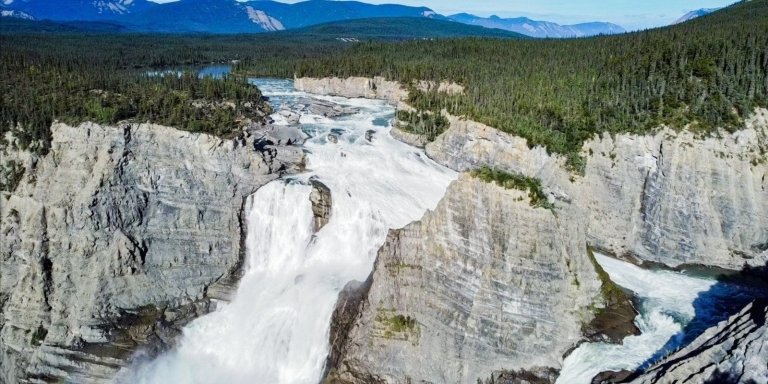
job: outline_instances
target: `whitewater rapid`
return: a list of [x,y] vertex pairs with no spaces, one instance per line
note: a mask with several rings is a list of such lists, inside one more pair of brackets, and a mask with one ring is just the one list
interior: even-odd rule
[[724,284],[711,277],[694,276],[679,272],[664,270],[649,270],[599,254],[595,254],[597,261],[609,275],[613,282],[633,293],[639,314],[634,320],[641,334],[624,338],[621,344],[597,343],[584,343],[572,352],[564,361],[557,384],[589,384],[598,373],[609,371],[634,370],[645,367],[685,344],[708,327],[728,317],[729,310],[739,309],[758,293],[751,292],[747,287],[734,284]]
[[[315,96],[293,90],[291,80],[253,80],[277,108],[295,106],[301,98],[313,97],[359,110],[354,115],[332,119],[304,113],[300,118],[301,128],[312,137],[305,143],[308,173],[274,181],[261,188],[247,202],[247,260],[244,274],[233,300],[212,313],[196,320],[186,327],[176,348],[152,361],[132,367],[125,381],[135,383],[201,383],[298,384],[319,382],[327,355],[330,319],[340,290],[351,280],[363,281],[369,276],[378,248],[383,244],[389,229],[403,227],[436,206],[456,174],[428,159],[423,152],[390,138],[388,122],[394,115],[394,109],[381,101]],[[319,180],[331,189],[332,203],[331,221],[317,233],[313,233],[313,219],[309,197],[311,191],[310,178]],[[275,124],[288,124],[280,114],[274,114]],[[368,130],[376,131],[371,142],[365,137]],[[337,144],[328,139],[330,132],[339,138]]]

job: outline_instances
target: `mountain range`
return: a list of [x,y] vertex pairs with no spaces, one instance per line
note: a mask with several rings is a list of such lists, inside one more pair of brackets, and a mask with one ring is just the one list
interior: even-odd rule
[[449,16],[450,19],[466,24],[475,25],[490,28],[496,28],[524,34],[528,36],[542,38],[556,38],[581,37],[605,34],[614,34],[627,32],[624,28],[615,24],[604,22],[593,22],[571,25],[561,25],[553,22],[533,20],[525,17],[511,18],[501,18],[494,15],[486,18],[464,13]]
[[530,20],[526,18],[504,19],[496,17],[484,18],[467,14],[460,14],[449,17],[441,15],[426,7],[417,7],[392,4],[375,5],[354,1],[311,0],[293,4],[289,4],[266,0],[240,2],[233,0],[183,0],[171,3],[160,4],[144,0],[56,0],[0,0],[0,12],[4,16],[41,20],[64,21],[107,21],[121,25],[127,31],[178,33],[198,32],[203,33],[256,33],[299,28],[338,21],[377,18],[409,17],[426,19],[449,20],[480,27],[495,28],[535,37],[574,37],[625,32],[624,29],[614,24],[598,22],[564,26],[551,22]]
[[104,20],[112,20],[128,14],[144,11],[157,5],[156,3],[145,0],[22,0],[0,0],[0,10],[7,12],[18,12],[40,20],[44,19],[60,21],[68,21],[81,20],[85,21]]
[[[618,25],[605,22],[592,22],[570,25],[561,25],[553,22],[534,20],[525,17],[503,18],[497,16],[483,17],[465,13],[443,16],[429,8],[390,4],[374,5],[356,1],[311,0],[290,4],[267,0],[257,0],[242,2],[231,0],[181,0],[176,2],[160,4],[145,0],[35,0],[0,0],[0,16],[41,20],[64,21],[107,21],[120,26],[124,31],[175,33],[257,33],[300,28],[339,21],[375,18],[395,18],[408,17],[424,19],[447,20],[480,27],[499,29],[538,38],[562,38],[624,33],[625,29]],[[711,12],[715,9],[702,9],[690,12],[677,22],[685,21]]]
[[678,24],[706,15],[721,9],[722,8],[704,8],[691,11],[683,15],[683,16],[676,20],[674,24]]

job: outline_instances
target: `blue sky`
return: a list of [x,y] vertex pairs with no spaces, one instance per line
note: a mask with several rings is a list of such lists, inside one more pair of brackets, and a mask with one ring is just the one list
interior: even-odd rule
[[[442,14],[449,14],[467,12],[483,16],[495,14],[501,17],[512,17],[523,16],[562,23],[575,23],[589,21],[609,21],[623,26],[629,29],[637,29],[665,25],[670,23],[689,11],[702,8],[718,8],[732,3],[736,0],[382,0],[361,0],[368,3],[396,3],[410,5],[427,6]],[[300,0],[281,0],[283,2],[294,3]],[[173,0],[153,0],[159,2],[167,2]]]

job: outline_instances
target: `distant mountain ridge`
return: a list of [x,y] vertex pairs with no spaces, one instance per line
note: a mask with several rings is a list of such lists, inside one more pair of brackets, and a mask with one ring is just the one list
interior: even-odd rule
[[482,37],[507,38],[527,39],[528,37],[514,32],[497,29],[493,29],[463,24],[453,21],[427,18],[421,19],[410,17],[400,17],[396,18],[378,18],[346,20],[316,25],[280,32],[282,34],[333,37],[340,41],[355,42],[364,39],[374,39],[397,40],[420,38],[439,38]]
[[528,36],[540,38],[556,38],[583,37],[604,34],[615,34],[627,32],[624,28],[615,24],[604,22],[593,22],[570,25],[561,25],[553,22],[533,20],[525,17],[511,18],[501,18],[494,15],[486,18],[466,13],[461,13],[449,16],[449,18],[455,21],[471,25],[475,25],[490,28],[496,28],[520,33]]
[[[377,18],[344,20],[281,31],[266,32],[255,38],[279,40],[335,41],[339,43],[349,43],[372,40],[393,41],[420,39],[475,37],[514,39],[529,39],[530,37],[507,31],[463,24],[453,21],[427,18],[401,17]],[[108,21],[65,21],[31,20],[15,18],[4,20],[0,25],[0,34],[7,35],[36,33],[59,34],[57,33],[72,34],[104,33],[113,34],[137,32],[120,24]]]
[[722,8],[703,8],[697,10],[691,11],[687,13],[674,22],[674,24],[678,24],[706,15],[721,9]]
[[293,29],[346,20],[410,17],[424,19],[449,20],[480,27],[500,29],[533,37],[578,37],[626,32],[623,28],[615,24],[598,22],[569,25],[562,25],[545,21],[537,21],[526,18],[503,19],[495,16],[484,18],[468,14],[459,14],[448,17],[439,14],[429,8],[391,4],[374,5],[356,1],[311,0],[290,4],[267,0],[240,2],[233,0],[181,0],[176,2],[160,4],[144,0],[1,0],[0,10],[3,16],[58,21],[107,21],[117,23],[132,31],[169,33],[212,33],[219,34],[268,32]]
[[85,21],[106,20],[112,20],[128,14],[145,10],[158,5],[147,0],[2,0],[3,10],[9,12],[13,11],[22,13],[39,20],[45,19],[61,21],[68,21],[81,20]]

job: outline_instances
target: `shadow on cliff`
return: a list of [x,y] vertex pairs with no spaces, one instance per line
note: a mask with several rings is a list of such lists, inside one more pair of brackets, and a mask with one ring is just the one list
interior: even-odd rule
[[[637,373],[642,372],[668,355],[688,345],[709,328],[741,311],[746,305],[755,300],[768,298],[768,262],[766,266],[756,267],[748,267],[737,273],[726,275],[719,275],[716,283],[708,290],[700,293],[693,303],[695,314],[691,320],[682,330],[667,341],[664,346],[638,368]],[[726,384],[730,381],[721,381]]]

